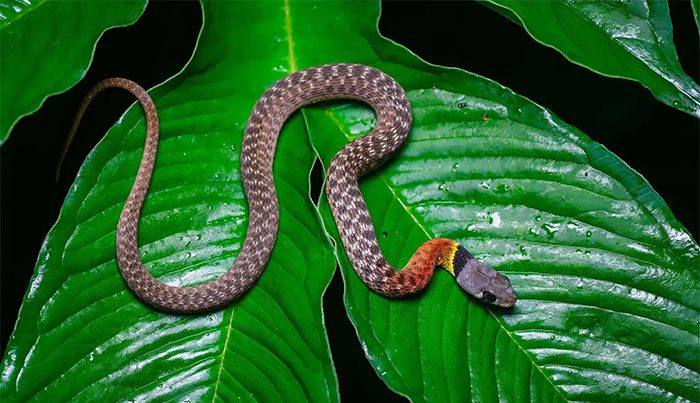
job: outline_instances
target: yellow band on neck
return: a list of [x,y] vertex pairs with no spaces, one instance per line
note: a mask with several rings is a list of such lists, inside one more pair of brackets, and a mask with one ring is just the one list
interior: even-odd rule
[[451,274],[454,276],[454,268],[453,263],[455,254],[459,246],[458,242],[451,242],[448,251],[443,255],[440,258],[439,264]]

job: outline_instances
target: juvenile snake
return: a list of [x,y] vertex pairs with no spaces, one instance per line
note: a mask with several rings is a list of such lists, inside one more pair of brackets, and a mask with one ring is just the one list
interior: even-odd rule
[[117,226],[116,255],[121,273],[128,287],[141,299],[152,306],[165,311],[189,313],[211,310],[223,306],[240,297],[256,283],[269,259],[278,232],[279,208],[273,178],[272,166],[278,135],[287,118],[302,106],[330,99],[351,99],[365,102],[373,108],[377,117],[373,132],[346,145],[333,159],[327,173],[327,196],[346,252],[355,270],[365,284],[378,293],[388,297],[400,297],[417,293],[427,286],[436,266],[441,266],[451,273],[466,292],[485,302],[503,307],[511,307],[517,300],[508,278],[476,259],[455,241],[440,238],[427,241],[416,252],[403,269],[397,270],[388,264],[379,247],[368,209],[358,187],[358,178],[384,162],[405,142],[411,126],[411,108],[405,92],[393,78],[374,68],[355,64],[332,64],[302,70],[283,78],[268,89],[256,103],[245,130],[241,152],[241,167],[242,181],[249,207],[249,222],[244,244],[231,269],[221,277],[206,284],[185,288],[168,286],[153,277],[142,264],[138,251],[137,234],[140,212],[148,191],[158,146],[159,126],[155,105],[146,91],[136,83],[122,78],[112,78],[100,82],[88,93],[79,110],[69,137],[73,136],[84,112],[95,95],[107,88],[120,88],[128,90],[139,100],[146,114],[147,134],[141,162],[135,181],[122,212]]

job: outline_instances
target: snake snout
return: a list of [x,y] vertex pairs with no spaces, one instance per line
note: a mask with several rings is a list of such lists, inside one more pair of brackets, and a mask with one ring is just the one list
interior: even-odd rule
[[512,307],[517,301],[517,297],[512,287],[508,278],[484,263],[472,257],[466,261],[462,268],[457,271],[456,279],[461,288],[474,297],[489,304],[507,308]]

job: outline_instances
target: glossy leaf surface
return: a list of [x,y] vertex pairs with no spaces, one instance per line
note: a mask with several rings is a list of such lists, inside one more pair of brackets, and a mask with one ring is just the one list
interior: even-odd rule
[[515,14],[532,37],[538,41],[559,51],[569,60],[604,75],[625,78],[637,81],[646,87],[661,101],[673,107],[700,118],[700,87],[682,70],[673,42],[672,27],[667,1],[642,0],[622,1],[578,1],[574,0],[529,2],[506,0],[488,0],[507,11],[508,18]]
[[91,61],[96,42],[104,31],[112,27],[131,24],[140,16],[146,5],[146,0],[101,2],[89,1],[2,0],[0,6],[0,80],[0,145],[6,140],[12,127],[21,117],[37,110],[48,96],[62,92],[78,82],[85,74]]
[[[206,2],[204,28],[194,59],[181,75],[152,92],[161,111],[163,138],[153,185],[142,221],[142,254],[154,274],[174,284],[191,284],[218,276],[235,259],[245,228],[246,210],[239,185],[237,151],[247,115],[262,90],[290,71],[330,62],[355,62],[373,65],[394,76],[407,89],[414,107],[414,127],[409,142],[393,162],[361,183],[384,251],[391,263],[400,267],[420,243],[435,235],[460,239],[474,254],[511,276],[521,299],[514,312],[496,312],[468,299],[446,272],[439,272],[425,294],[406,300],[388,300],[371,293],[357,278],[341,250],[337,251],[347,286],[346,305],[373,367],[392,389],[417,401],[490,401],[597,400],[607,398],[654,401],[692,399],[698,394],[698,247],[647,183],[615,156],[535,104],[486,79],[457,70],[432,66],[377,34],[378,4],[351,2]],[[136,168],[144,130],[140,111],[132,109],[91,154],[63,208],[61,219],[48,237],[3,366],[2,391],[18,398],[90,398],[106,395],[107,401],[161,397],[178,400],[335,400],[337,389],[321,322],[320,296],[332,273],[332,257],[307,196],[307,177],[313,157],[306,136],[325,165],[341,146],[370,130],[375,120],[369,108],[342,102],[308,108],[284,128],[275,168],[283,220],[275,254],[260,282],[243,301],[216,315],[186,318],[153,313],[134,299],[119,278],[114,260],[114,226]],[[335,228],[326,206],[321,207],[327,230],[333,235]]]
[[[308,175],[313,158],[300,117],[291,120],[284,130],[274,168],[281,209],[281,225],[273,256],[258,284],[239,302],[222,311],[188,317],[158,313],[138,301],[124,285],[115,262],[115,227],[122,207],[135,176],[145,135],[145,125],[141,108],[134,105],[88,157],[62,209],[60,219],[48,235],[2,366],[2,396],[10,401],[100,401],[201,400],[337,401],[337,385],[322,320],[321,298],[336,265],[308,195]],[[152,274],[171,285],[190,285],[209,281],[223,274],[235,260],[247,230],[247,208],[239,176],[239,154],[243,131],[252,106],[265,88],[291,70],[283,6],[272,12],[257,3],[217,2],[204,6],[204,26],[195,56],[179,76],[151,92],[161,120],[161,140],[153,181],[140,222],[141,256]],[[264,13],[268,17],[263,28],[250,16]]]
[[[649,185],[613,154],[535,104],[486,79],[456,70],[430,66],[396,45],[377,37],[370,19],[361,18],[352,7],[324,6],[335,15],[350,15],[354,21],[368,21],[356,27],[322,19],[317,29],[335,34],[320,35],[313,48],[325,50],[346,37],[345,60],[371,64],[393,75],[407,90],[413,106],[414,123],[408,144],[388,166],[361,182],[382,247],[390,263],[400,268],[421,243],[432,237],[447,237],[459,240],[476,255],[509,276],[521,298],[513,311],[488,310],[461,291],[447,272],[439,271],[425,294],[408,300],[388,300],[369,291],[350,267],[343,251],[338,250],[346,284],[346,306],[375,370],[393,389],[415,401],[474,401],[623,400],[670,401],[696,398],[699,392],[698,285],[698,247]],[[345,103],[330,108],[313,108],[306,116],[312,143],[326,166],[343,144],[370,131],[375,119],[370,108]],[[302,67],[331,61],[324,57],[298,58]],[[323,212],[329,229],[336,229],[327,209]],[[311,54],[310,48],[298,45],[296,54]]]

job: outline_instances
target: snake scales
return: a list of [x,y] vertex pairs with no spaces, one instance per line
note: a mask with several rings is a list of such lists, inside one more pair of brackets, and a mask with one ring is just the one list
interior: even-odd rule
[[139,100],[146,114],[147,132],[141,163],[134,183],[120,217],[117,228],[116,253],[120,270],[127,285],[142,300],[159,309],[174,312],[201,312],[221,307],[242,296],[259,278],[269,258],[276,239],[279,220],[279,208],[273,179],[272,166],[278,135],[287,118],[302,106],[330,99],[355,99],[369,104],[378,116],[374,131],[345,146],[333,159],[327,173],[327,195],[346,252],[356,272],[372,290],[389,297],[399,297],[416,293],[426,287],[437,265],[447,269],[466,292],[483,301],[503,307],[510,307],[518,300],[507,278],[473,257],[467,250],[454,241],[446,239],[433,239],[422,245],[402,270],[396,270],[388,264],[380,250],[369,213],[358,186],[358,178],[384,162],[405,142],[411,126],[411,108],[405,92],[393,78],[374,68],[355,64],[330,64],[299,71],[280,80],[267,90],[257,102],[250,116],[244,135],[241,156],[242,181],[249,207],[249,223],[244,244],[231,269],[218,279],[203,285],[184,288],[165,285],[153,277],[142,264],[138,251],[137,232],[140,213],[148,191],[157,151],[159,132],[158,116],[153,101],[144,89],[132,81],[121,78],[107,79],[97,84],[86,96],[75,119],[69,138],[73,136],[82,116],[92,99],[102,90],[115,87],[128,90]]

